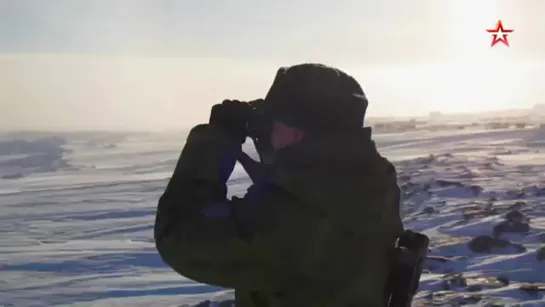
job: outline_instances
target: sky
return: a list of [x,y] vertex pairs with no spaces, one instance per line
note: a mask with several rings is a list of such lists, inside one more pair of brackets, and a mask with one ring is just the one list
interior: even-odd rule
[[[545,25],[543,0],[335,0],[203,0],[199,1],[135,0],[0,0],[0,129],[165,129],[183,127],[207,121],[210,106],[225,99],[254,99],[265,95],[278,68],[304,62],[318,62],[337,67],[352,75],[360,82],[370,101],[368,116],[419,116],[431,111],[452,112],[469,112],[530,107],[536,103],[545,103]],[[492,37],[486,30],[494,27],[499,18],[506,29],[515,29],[508,37],[510,46],[490,46]]]

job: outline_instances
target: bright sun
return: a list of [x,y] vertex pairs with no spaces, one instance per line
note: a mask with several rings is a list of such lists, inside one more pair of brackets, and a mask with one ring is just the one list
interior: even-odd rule
[[505,61],[506,53],[509,49],[502,46],[495,48],[490,48],[491,36],[486,30],[494,27],[497,20],[501,19],[498,1],[494,0],[481,0],[477,1],[465,0],[451,0],[445,2],[446,16],[445,22],[447,30],[445,34],[447,38],[448,62],[436,69],[438,75],[434,82],[434,88],[436,103],[441,103],[437,107],[446,111],[474,111],[489,110],[507,107],[513,104],[510,87],[504,86],[518,81],[511,76],[507,75]]

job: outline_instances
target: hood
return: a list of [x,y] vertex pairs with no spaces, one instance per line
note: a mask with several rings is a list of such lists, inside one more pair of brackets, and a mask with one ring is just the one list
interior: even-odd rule
[[345,135],[336,135],[316,137],[310,137],[300,144],[279,151],[275,160],[273,176],[276,183],[299,199],[302,204],[309,210],[336,221],[348,230],[358,232],[362,229],[363,218],[386,223],[393,210],[398,210],[399,194],[395,169],[393,165],[379,154],[374,143],[371,138],[371,128],[363,128],[357,132]]

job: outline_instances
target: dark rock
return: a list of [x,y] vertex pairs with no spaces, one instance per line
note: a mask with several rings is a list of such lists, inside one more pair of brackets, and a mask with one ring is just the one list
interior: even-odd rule
[[540,263],[541,262],[545,261],[545,246],[544,246],[539,249],[538,249],[537,253],[536,257],[537,255],[537,259]]
[[512,246],[518,251],[516,252],[523,253],[527,251],[527,250],[528,249],[521,244],[512,244]]
[[505,215],[506,220],[512,223],[527,223],[529,219],[522,213],[518,210],[512,210]]
[[425,270],[429,271],[429,273],[439,270],[443,273],[447,273],[451,271],[451,267],[445,267],[444,264],[453,263],[457,261],[459,257],[454,257],[432,256],[427,256],[423,264],[423,270]]
[[447,202],[448,201],[442,200],[438,200],[433,202],[433,207],[435,208],[435,212],[438,212],[437,208],[440,208],[446,206]]
[[510,284],[510,280],[507,277],[503,276],[498,276],[496,279],[501,283],[506,286]]
[[463,288],[467,287],[467,284],[465,279],[461,273],[458,273],[454,274],[446,274],[441,278],[443,279],[442,286],[443,289],[446,290],[454,289],[462,287]]
[[471,240],[468,244],[468,248],[472,251],[478,253],[485,253],[490,252],[494,248],[503,248],[509,246],[510,242],[502,239],[485,236],[480,236]]
[[479,173],[474,170],[470,169],[465,169],[467,170],[463,171],[464,172],[457,177],[462,178],[475,178],[479,176]]
[[494,164],[491,162],[486,162],[485,164],[484,162],[483,169],[489,170],[492,170],[494,168]]
[[521,210],[522,208],[527,206],[527,201],[522,200],[515,202],[511,207],[510,205],[509,210]]
[[538,239],[542,242],[545,243],[545,233],[542,233],[538,235]]
[[525,223],[512,222],[508,221],[504,221],[495,226],[494,226],[493,230],[494,236],[498,236],[502,234],[503,233],[528,233],[530,229],[530,228],[529,224]]
[[1,179],[10,179],[10,180],[23,178],[25,176],[21,173],[16,173],[14,174],[9,174],[1,176]]
[[436,180],[436,183],[441,187],[454,186],[458,187],[462,187],[464,185],[460,182],[451,181],[445,180]]
[[481,295],[473,294],[466,294],[462,296],[459,302],[460,305],[466,305],[478,303],[481,299],[482,301],[482,297]]
[[519,289],[523,291],[530,292],[534,292],[545,291],[545,284],[543,283],[524,283],[519,286]]
[[467,287],[467,290],[471,292],[475,292],[480,291],[483,289],[481,285],[475,284],[473,285],[471,285]]
[[471,192],[472,190],[473,195],[477,196],[481,194],[483,190],[483,188],[479,186],[475,185],[474,185],[470,187]]
[[425,207],[422,212],[424,214],[431,214],[436,212],[434,208],[430,206],[426,207]]

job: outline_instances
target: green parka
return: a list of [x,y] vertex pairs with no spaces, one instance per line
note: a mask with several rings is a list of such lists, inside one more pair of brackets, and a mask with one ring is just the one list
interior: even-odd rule
[[166,190],[159,201],[155,227],[156,246],[163,260],[181,275],[199,282],[235,289],[236,307],[385,307],[384,288],[390,265],[390,254],[396,239],[403,231],[399,210],[400,195],[394,166],[378,154],[369,128],[347,135],[336,135],[305,138],[302,143],[278,151],[269,179],[250,186],[245,198],[226,199],[227,191],[226,181],[231,172],[240,147],[221,129],[210,125],[200,125],[192,129]]

